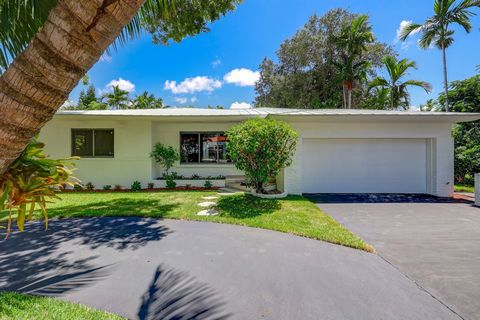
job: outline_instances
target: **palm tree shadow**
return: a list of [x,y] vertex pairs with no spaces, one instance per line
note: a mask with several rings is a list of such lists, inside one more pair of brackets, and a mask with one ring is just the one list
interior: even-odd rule
[[[96,261],[98,256],[90,250],[102,247],[109,247],[118,251],[135,250],[152,241],[158,241],[172,232],[157,219],[121,218],[95,218],[52,220],[46,232],[42,222],[31,222],[25,232],[13,232],[7,240],[0,241],[0,290],[22,292],[42,295],[57,296],[84,286],[89,286],[107,276],[113,269],[113,265],[99,265]],[[86,255],[79,258],[75,255],[81,247],[86,247]]]
[[142,297],[142,304],[137,314],[140,320],[166,319],[173,319],[178,320],[185,319],[228,319],[231,315],[226,313],[223,309],[225,305],[218,293],[212,288],[205,284],[197,282],[194,278],[185,272],[176,270],[164,265],[159,265],[156,270],[151,283],[147,291]]

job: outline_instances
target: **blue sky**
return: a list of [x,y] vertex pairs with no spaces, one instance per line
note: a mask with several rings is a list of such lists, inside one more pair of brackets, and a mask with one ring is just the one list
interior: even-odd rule
[[[411,77],[430,82],[435,90],[429,95],[418,89],[411,89],[412,105],[417,106],[430,98],[435,98],[442,89],[442,75],[441,52],[436,49],[422,50],[417,46],[415,37],[405,43],[396,43],[396,33],[401,21],[423,22],[425,18],[432,14],[432,0],[403,0],[399,1],[381,0],[301,0],[293,2],[286,0],[246,0],[233,12],[211,25],[211,31],[169,46],[153,45],[149,34],[120,48],[108,57],[102,58],[88,73],[93,84],[100,90],[108,90],[108,84],[118,84],[132,91],[131,95],[139,94],[145,90],[163,98],[166,104],[180,106],[187,104],[202,107],[219,104],[229,108],[234,103],[252,103],[256,94],[252,85],[257,75],[258,66],[265,56],[273,58],[281,42],[292,35],[303,26],[312,14],[322,15],[330,9],[338,7],[345,8],[352,12],[368,14],[375,33],[379,40],[395,46],[401,57],[417,61],[418,70],[411,72]],[[467,34],[462,30],[457,29],[454,44],[448,51],[449,80],[463,79],[475,75],[475,66],[480,64],[480,19],[477,15],[472,20],[474,27],[471,34]],[[80,84],[72,93],[71,97],[75,102],[82,87]]]

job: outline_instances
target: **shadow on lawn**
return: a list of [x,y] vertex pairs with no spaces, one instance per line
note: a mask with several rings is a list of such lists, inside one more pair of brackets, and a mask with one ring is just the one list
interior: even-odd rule
[[[95,249],[103,246],[113,248],[118,251],[128,250],[135,250],[151,241],[157,241],[168,235],[170,231],[157,220],[153,219],[127,218],[88,218],[50,221],[49,230],[45,231],[43,222],[35,222],[27,224],[25,232],[15,232],[11,234],[8,240],[4,240],[4,235],[0,234],[1,239],[0,244],[0,291],[13,291],[43,295],[59,295],[77,288],[90,285],[109,274],[115,266],[109,265],[98,266],[95,262],[97,255],[91,253],[91,249]],[[82,245],[88,247],[83,249],[76,245]]]
[[187,273],[170,268],[164,265],[160,265],[155,272],[151,283],[148,289],[142,297],[142,303],[138,312],[139,320],[168,319],[226,319],[231,316],[223,310],[225,304],[217,292],[205,284],[197,282],[194,278]]
[[96,202],[83,205],[62,206],[60,207],[48,209],[49,218],[59,218],[94,217],[114,216],[118,217],[123,216],[146,216],[154,218],[162,218],[170,211],[177,207],[177,204],[162,204],[159,200],[137,199],[122,198],[106,201]]
[[270,214],[281,208],[281,203],[277,200],[267,199],[263,199],[249,195],[236,195],[234,196],[222,197],[218,200],[216,208],[220,211],[220,216],[226,216],[236,218],[238,219],[255,217],[266,214]]

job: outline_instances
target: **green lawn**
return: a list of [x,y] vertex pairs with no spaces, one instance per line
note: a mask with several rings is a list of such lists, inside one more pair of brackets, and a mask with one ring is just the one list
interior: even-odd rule
[[454,187],[456,192],[464,192],[475,193],[474,188],[473,186],[459,185],[455,185],[455,187]]
[[39,297],[15,293],[5,293],[0,293],[0,319],[19,320],[29,319],[70,320],[120,320],[125,318],[105,312],[89,308],[83,305],[67,302],[53,298]]
[[[62,200],[48,205],[48,213],[50,218],[66,218],[118,216],[135,216],[176,219],[208,221],[248,226],[280,231],[325,241],[368,251],[373,251],[372,247],[320,210],[317,206],[301,196],[290,196],[284,199],[276,200],[269,200],[257,198],[250,195],[238,194],[227,196],[221,196],[217,201],[218,216],[202,217],[195,214],[202,209],[197,204],[203,201],[202,196],[218,195],[213,191],[167,191],[165,192],[141,192],[81,193],[68,193],[60,194]],[[36,212],[35,217],[41,218],[40,212]]]

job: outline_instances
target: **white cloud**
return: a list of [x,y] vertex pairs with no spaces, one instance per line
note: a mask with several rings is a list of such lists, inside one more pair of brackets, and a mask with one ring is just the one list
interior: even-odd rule
[[221,64],[221,60],[219,59],[217,59],[213,61],[212,64],[212,65],[214,68],[220,65]]
[[234,84],[240,86],[244,87],[245,86],[254,86],[257,81],[258,81],[260,77],[260,73],[257,71],[253,71],[249,69],[243,68],[237,68],[225,74],[224,78],[225,82]]
[[71,99],[67,99],[62,105],[60,108],[61,109],[65,109],[75,105],[75,102],[72,100]]
[[112,59],[112,57],[105,52],[100,58],[100,61],[105,62],[110,62]]
[[[400,24],[396,31],[396,36],[393,42],[395,43],[393,44],[399,44],[397,43],[402,42],[401,45],[401,49],[404,50],[408,50],[410,46],[413,42],[411,41],[401,41],[400,38],[401,33],[402,29],[408,26],[413,23],[411,20],[402,20],[400,23]],[[416,34],[421,30],[414,30],[414,31],[410,33],[410,35],[414,35]]]
[[195,96],[191,98],[190,101],[192,103],[194,103],[198,101],[197,96],[196,98]]
[[252,107],[252,105],[246,102],[235,102],[231,104],[230,109],[251,109]]
[[184,104],[188,102],[188,98],[186,97],[176,97],[174,98],[175,102],[176,102],[180,104]]
[[113,80],[109,82],[106,86],[106,89],[112,90],[114,86],[118,86],[119,88],[120,89],[126,91],[130,93],[134,91],[135,91],[135,85],[131,82],[129,80],[125,80],[121,78],[117,79],[119,80]]
[[200,92],[204,91],[211,92],[221,87],[222,83],[218,80],[214,79],[204,76],[198,76],[193,78],[187,78],[179,84],[175,81],[167,80],[164,85],[164,89],[170,91],[175,94],[191,94],[196,92]]

